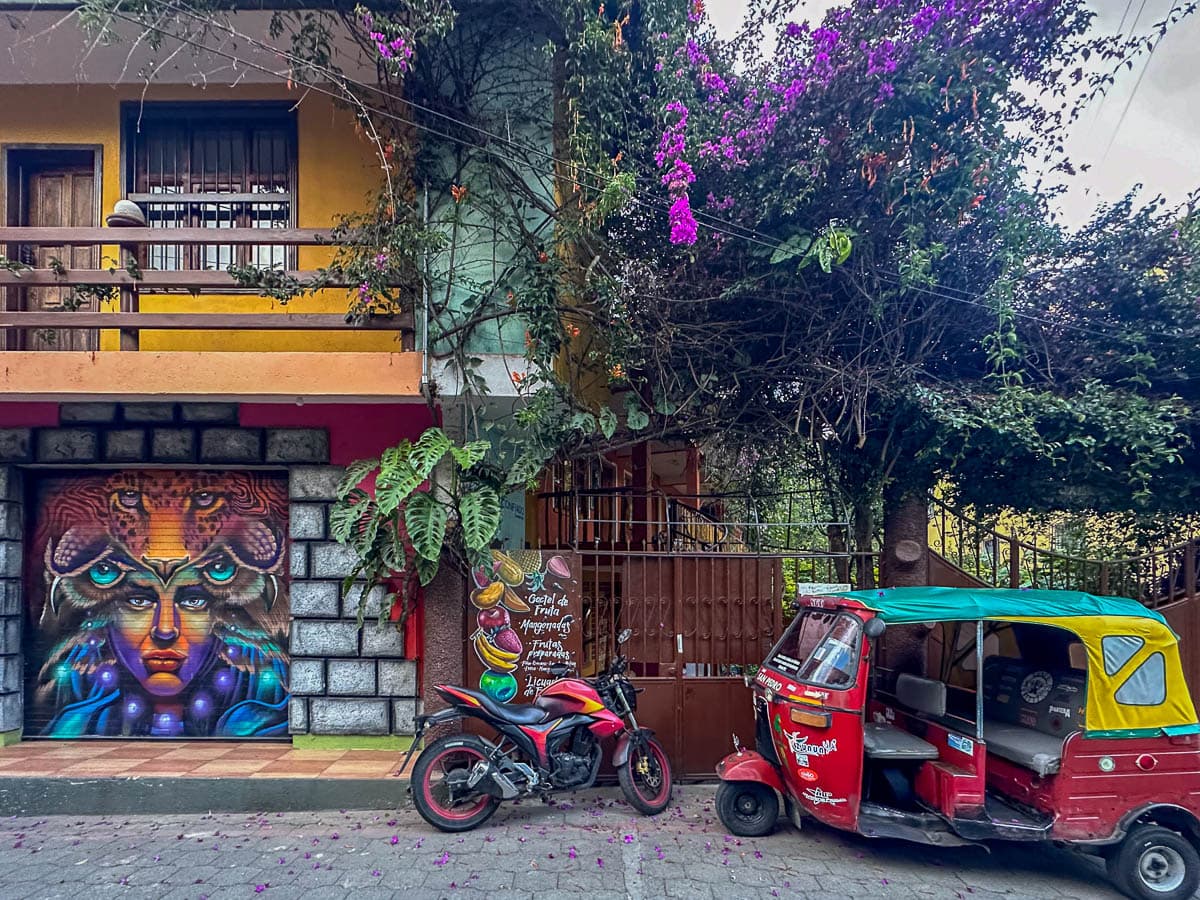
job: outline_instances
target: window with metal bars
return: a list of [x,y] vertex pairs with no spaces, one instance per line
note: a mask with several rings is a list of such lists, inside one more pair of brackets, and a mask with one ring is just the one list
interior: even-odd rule
[[[266,230],[293,226],[296,206],[296,124],[291,105],[204,103],[170,104],[126,104],[123,114],[123,136],[127,198],[141,205],[151,228],[257,228]],[[160,270],[223,270],[231,265],[294,268],[293,250],[278,244],[236,245],[216,243],[197,246],[164,244],[149,246],[143,266]]]

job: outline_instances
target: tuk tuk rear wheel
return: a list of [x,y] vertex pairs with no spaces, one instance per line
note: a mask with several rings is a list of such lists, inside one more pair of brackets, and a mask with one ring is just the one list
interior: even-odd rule
[[779,805],[775,790],[761,783],[752,781],[723,781],[719,786],[716,798],[717,812],[722,823],[732,834],[745,837],[759,837],[770,833],[774,828],[778,819]]
[[1133,829],[1122,843],[1118,851],[1108,858],[1107,867],[1110,878],[1122,892],[1137,900],[1185,900],[1194,896],[1200,884],[1200,855],[1190,841],[1177,832],[1159,826],[1145,825]]

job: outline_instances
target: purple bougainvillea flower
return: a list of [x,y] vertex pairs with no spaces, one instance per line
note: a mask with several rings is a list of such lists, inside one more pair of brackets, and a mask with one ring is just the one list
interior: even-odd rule
[[572,846],[568,850],[568,857],[571,859],[576,859],[577,855],[576,847]]
[[602,858],[597,858],[596,862],[598,867],[603,868],[604,864],[604,862]]
[[391,845],[396,845],[399,843],[399,839],[398,835],[393,835],[390,840]]
[[449,853],[444,850],[439,857],[435,861],[435,865],[439,866],[444,866],[449,862],[450,858]]
[[254,889],[255,893],[262,893],[266,890],[267,886],[266,884],[257,884]]
[[635,838],[633,834],[625,834],[623,838],[624,842],[628,844],[633,843]]

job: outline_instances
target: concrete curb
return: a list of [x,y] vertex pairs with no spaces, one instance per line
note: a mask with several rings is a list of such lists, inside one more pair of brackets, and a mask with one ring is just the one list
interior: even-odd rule
[[0,779],[0,813],[9,816],[78,815],[150,815],[219,812],[286,812],[343,809],[393,809],[411,806],[408,778],[365,779],[133,777],[102,777],[82,779],[12,776]]

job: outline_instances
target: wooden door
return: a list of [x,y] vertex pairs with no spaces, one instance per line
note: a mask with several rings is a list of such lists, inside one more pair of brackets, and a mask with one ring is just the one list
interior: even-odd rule
[[[56,166],[29,170],[24,193],[28,203],[23,218],[30,227],[88,227],[96,225],[95,184],[94,170],[90,167]],[[30,330],[25,337],[25,348],[33,350],[94,350],[98,348],[98,332],[94,329],[63,328]],[[80,304],[81,296],[68,287],[32,287],[24,289],[23,308],[30,311],[61,311],[66,318],[72,310],[96,312],[94,297]],[[97,249],[89,247],[39,246],[32,249],[30,263],[38,268],[49,268],[56,257],[67,269],[97,268]]]

